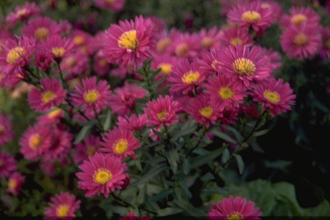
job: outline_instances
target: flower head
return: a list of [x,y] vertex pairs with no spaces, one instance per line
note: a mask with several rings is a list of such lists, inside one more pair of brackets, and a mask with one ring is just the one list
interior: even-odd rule
[[160,96],[155,100],[151,101],[146,104],[147,108],[144,109],[144,113],[148,116],[149,121],[148,124],[151,125],[156,125],[157,127],[161,127],[162,125],[169,126],[174,123],[178,121],[178,115],[175,113],[180,110],[179,103],[176,101],[174,101],[172,96],[170,96],[166,95],[165,98],[164,98]]
[[213,28],[207,31],[207,30],[203,28],[199,33],[200,43],[200,47],[204,50],[211,50],[218,49],[220,46],[220,39],[222,35],[222,33],[217,27],[213,27]]
[[63,103],[66,95],[66,90],[63,90],[61,83],[61,82],[55,79],[50,79],[46,78],[40,80],[41,86],[43,90],[43,91],[38,90],[40,89],[32,89],[28,94],[28,100],[32,109],[34,109],[39,112],[43,112],[47,111],[60,104]]
[[88,156],[93,156],[99,149],[101,147],[100,142],[101,140],[99,136],[90,135],[85,137],[82,143],[79,143],[74,146],[73,159],[75,163],[80,164],[85,160],[88,160]]
[[3,152],[0,151],[0,178],[1,178],[5,176],[7,177],[15,171],[17,167],[17,163],[14,157],[10,154]]
[[47,124],[49,125],[58,123],[61,120],[59,119],[64,117],[64,110],[63,110],[59,108],[55,108],[53,109],[47,113],[38,117],[38,123],[41,124]]
[[291,109],[290,105],[295,105],[295,97],[297,97],[293,94],[293,90],[290,87],[288,83],[283,83],[282,79],[277,80],[273,78],[267,81],[266,80],[254,86],[254,90],[252,95],[253,97],[253,101],[263,104],[263,109],[269,108],[271,114],[276,115]]
[[138,116],[132,115],[129,117],[127,116],[123,117],[119,116],[118,119],[117,126],[127,130],[134,131],[138,131],[142,129],[147,123],[147,116],[144,114],[139,114]]
[[50,36],[45,40],[41,40],[41,48],[42,48],[51,55],[52,58],[56,60],[55,61],[59,63],[62,59],[64,57],[71,53],[74,45],[72,40],[71,39],[61,38],[61,36],[59,35],[53,35],[55,36]]
[[120,127],[119,128],[115,127],[114,129],[106,133],[102,140],[101,145],[105,148],[101,148],[100,151],[103,152],[109,153],[114,156],[121,159],[122,160],[128,156],[132,158],[136,159],[136,157],[134,151],[135,150],[141,146],[139,140],[134,137],[132,131],[127,130]]
[[18,172],[14,172],[16,173],[11,174],[9,178],[7,183],[7,187],[8,187],[6,191],[7,192],[11,193],[16,196],[17,195],[18,195],[21,189],[22,184],[25,182],[25,179],[23,175]]
[[76,199],[75,195],[72,195],[66,192],[62,192],[59,194],[57,194],[53,197],[50,198],[51,202],[48,203],[49,207],[45,207],[45,211],[44,213],[47,218],[45,219],[71,219],[75,217],[75,216],[74,212],[80,208],[80,205],[81,201]]
[[221,219],[226,220],[232,220],[236,219],[240,220],[245,219],[253,220],[257,220],[261,219],[259,217],[262,213],[260,212],[258,207],[254,208],[254,202],[249,201],[245,198],[238,196],[234,198],[231,194],[230,198],[225,198],[221,201],[216,204],[212,204],[211,210],[209,211],[207,215],[209,220],[217,220]]
[[87,115],[91,115],[94,113],[94,109],[98,114],[102,109],[105,109],[108,105],[109,100],[111,92],[110,89],[110,85],[104,80],[100,80],[97,84],[97,79],[94,75],[94,77],[91,77],[82,79],[82,82],[83,86],[77,84],[75,87],[75,91],[76,92],[71,95],[71,99],[73,103],[74,106],[80,106],[81,110],[86,112]]
[[34,19],[29,20],[27,24],[24,24],[22,30],[22,34],[28,37],[35,38],[38,43],[42,39],[46,40],[49,36],[53,36],[59,34],[60,30],[60,29],[56,22],[52,20],[48,17],[37,17]]
[[304,25],[309,26],[309,25],[313,26],[317,26],[319,22],[319,18],[318,14],[308,7],[304,8],[305,7],[297,8],[299,7],[294,7],[290,9],[289,15],[283,15],[281,19],[280,20],[280,27],[282,28],[286,28],[290,26],[293,26],[298,27],[304,24]]
[[125,179],[128,175],[123,172],[127,170],[127,167],[125,163],[122,163],[120,159],[109,154],[104,155],[96,152],[94,156],[89,156],[89,160],[85,160],[79,167],[83,172],[79,172],[75,175],[81,180],[78,183],[78,188],[82,189],[86,192],[86,197],[90,197],[96,195],[104,194],[107,199],[110,191],[114,191],[116,189],[121,189]]
[[126,0],[94,0],[94,1],[96,5],[97,6],[104,9],[110,9],[112,11],[116,12],[121,10],[122,9],[124,5]]
[[10,121],[12,116],[4,114],[0,112],[0,146],[2,145],[6,145],[10,139],[11,140],[14,136],[14,132],[12,130],[12,125]]
[[15,25],[18,21],[22,21],[25,20],[30,17],[39,13],[40,11],[40,10],[36,5],[36,3],[32,2],[33,3],[26,2],[23,7],[17,6],[16,8],[15,6],[14,12],[8,14],[6,18],[6,22],[8,22],[11,26]]
[[150,19],[145,19],[141,16],[139,17],[135,17],[135,21],[131,20],[120,21],[118,25],[112,24],[106,33],[104,48],[104,54],[107,56],[110,63],[114,63],[126,66],[131,63],[135,69],[145,61],[151,57],[151,51],[154,46],[153,27]]
[[223,29],[223,33],[220,39],[221,42],[223,46],[230,46],[228,45],[236,46],[236,44],[238,44],[244,46],[252,46],[253,44],[252,36],[251,36],[245,28],[235,26],[233,27],[228,28],[224,30]]

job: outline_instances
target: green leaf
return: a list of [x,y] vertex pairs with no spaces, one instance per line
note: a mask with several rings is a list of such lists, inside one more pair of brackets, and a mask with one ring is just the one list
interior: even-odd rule
[[183,173],[186,175],[188,175],[190,170],[190,164],[188,160],[187,159],[183,159]]
[[173,202],[181,208],[187,212],[192,216],[199,217],[204,216],[202,217],[206,216],[204,212],[198,209],[189,203],[183,201],[179,201],[176,199],[174,199]]
[[208,187],[205,187],[202,191],[203,193],[208,194],[214,194],[229,195],[233,193],[229,190],[224,188],[218,187],[206,186]]
[[265,130],[258,131],[253,133],[252,136],[252,137],[256,137],[261,136],[269,132],[271,130],[269,129],[263,129]]
[[108,131],[110,129],[111,123],[111,112],[109,108],[107,111],[107,113],[106,118],[103,125],[103,129],[104,131]]
[[224,163],[230,158],[230,152],[227,147],[223,152],[221,159],[221,162]]
[[169,189],[164,191],[163,191],[158,194],[154,196],[149,200],[152,202],[156,202],[161,200],[165,198],[169,195],[173,193],[174,192],[173,189]]
[[88,124],[82,127],[82,128],[76,137],[73,143],[76,144],[82,141],[84,138],[89,132],[93,126],[94,125]]
[[201,181],[202,179],[205,183],[206,182],[210,180],[213,180],[214,179],[214,175],[209,172],[208,172],[203,176],[201,177]]
[[239,131],[237,131],[234,127],[228,126],[226,126],[226,129],[232,132],[235,136],[238,142],[242,142],[243,140],[243,138]]
[[167,164],[161,164],[155,167],[139,179],[131,184],[129,185],[132,187],[138,185],[142,183],[144,183],[152,179],[159,174],[165,170],[169,169],[170,168],[165,165]]
[[137,203],[139,204],[143,204],[146,198],[147,184],[144,184],[142,188],[140,189],[137,199]]
[[228,142],[236,144],[237,142],[228,135],[229,134],[224,133],[218,129],[212,129],[211,132],[216,136]]
[[183,136],[189,134],[193,133],[197,128],[198,126],[195,122],[194,124],[187,128],[183,128],[185,127],[183,125],[181,129],[179,130],[181,131],[176,132],[171,139],[171,141],[175,142],[178,138]]
[[191,166],[190,165],[191,169],[195,168],[200,167],[200,166],[205,164],[211,162],[220,155],[221,155],[223,151],[227,148],[227,145],[225,145],[220,148],[209,153],[201,156],[195,157],[197,158],[192,158],[192,161],[194,162],[190,162]]
[[179,161],[179,156],[177,151],[175,150],[177,149],[171,148],[168,153],[167,159],[168,159],[169,164],[170,164],[174,174],[175,173],[176,173],[178,167],[177,164],[178,159]]
[[166,138],[165,134],[162,133],[157,131],[154,129],[151,130],[158,136],[163,139],[167,139]]
[[244,170],[244,163],[241,156],[238,154],[234,154],[234,156],[236,159],[239,171],[240,174],[242,174]]
[[183,210],[179,208],[170,207],[166,207],[168,208],[162,209],[157,211],[157,216],[168,216],[176,214],[181,213]]

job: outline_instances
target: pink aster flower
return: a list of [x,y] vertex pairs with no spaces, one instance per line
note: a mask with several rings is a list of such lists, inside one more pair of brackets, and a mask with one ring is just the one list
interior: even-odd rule
[[63,58],[60,64],[61,69],[62,71],[67,73],[68,75],[64,78],[67,80],[69,80],[77,76],[81,75],[87,70],[89,66],[88,61],[89,63],[89,58],[87,54],[80,51],[76,51],[78,52],[74,52],[67,56]]
[[11,174],[8,180],[7,185],[8,188],[7,188],[6,192],[10,193],[16,196],[18,195],[21,189],[21,186],[24,184],[25,180],[24,176],[18,172],[14,172],[16,173]]
[[200,43],[200,47],[204,50],[212,50],[220,48],[220,39],[222,35],[222,31],[218,30],[218,28],[216,27],[211,28],[213,29],[207,30],[203,28],[202,28],[199,33]]
[[5,47],[5,42],[10,39],[15,39],[14,37],[9,31],[5,30],[1,30],[0,33],[0,53],[4,53],[5,52],[2,48],[4,45]]
[[243,47],[237,44],[236,47],[230,46],[223,49],[219,55],[219,59],[222,63],[222,71],[225,75],[227,77],[232,79],[232,81],[237,81],[240,86],[244,86],[248,89],[253,80],[260,81],[268,77],[271,71],[272,70],[268,67],[264,65],[269,62],[268,58],[263,56],[262,52],[260,47],[252,47],[251,50],[247,47]]
[[322,46],[320,51],[319,51],[321,58],[326,58],[330,60],[330,27],[323,27],[321,31],[322,37]]
[[128,115],[134,112],[135,105],[136,101],[136,99],[145,97],[147,94],[145,90],[141,87],[135,84],[131,84],[126,82],[125,83],[124,87],[115,89],[113,94],[110,97],[109,106],[112,110],[112,111],[118,115],[122,116],[124,115]]
[[20,151],[23,155],[25,159],[31,160],[35,160],[40,158],[46,149],[50,147],[53,140],[52,137],[52,132],[51,127],[47,125],[36,124],[32,126],[29,126],[22,136],[19,143],[21,147]]
[[80,164],[85,160],[88,160],[88,156],[93,156],[99,149],[101,147],[100,142],[101,141],[99,136],[90,135],[85,137],[82,143],[77,143],[79,144],[74,145],[73,159],[75,163]]
[[24,37],[17,37],[17,40],[9,39],[6,41],[4,46],[2,46],[3,53],[0,53],[0,65],[2,68],[2,72],[3,72],[7,75],[11,75],[16,73],[17,71],[22,72],[23,67],[27,64],[28,64],[30,56],[34,51],[35,45],[35,40],[22,36]]
[[119,220],[150,220],[150,217],[146,215],[140,216],[141,217],[136,216],[134,212],[132,211],[133,212],[128,212],[127,215],[122,218],[119,218]]
[[125,129],[131,131],[138,131],[142,129],[147,123],[147,116],[144,114],[139,114],[138,116],[132,115],[129,118],[128,116],[122,117],[120,116],[119,115],[117,124],[119,128]]
[[38,123],[40,124],[44,124],[44,125],[48,124],[49,125],[56,124],[61,120],[59,119],[64,117],[64,110],[63,110],[59,108],[54,108],[49,112],[43,115],[38,117]]
[[276,22],[280,17],[283,14],[282,9],[280,4],[274,1],[270,0],[263,0],[261,4],[262,9],[263,8],[267,8],[271,11],[271,15]]
[[233,27],[228,28],[224,30],[223,29],[223,34],[220,39],[221,42],[223,46],[230,46],[228,45],[236,46],[236,44],[238,44],[244,46],[252,46],[253,44],[253,42],[252,37],[245,28],[235,26]]
[[135,150],[141,146],[139,140],[134,137],[132,131],[124,129],[120,127],[119,128],[116,127],[108,132],[104,134],[106,135],[102,138],[103,142],[101,142],[101,145],[105,148],[101,148],[100,151],[103,152],[109,153],[114,156],[122,160],[128,156],[129,156],[134,159],[136,159],[136,157],[134,151]]
[[31,109],[34,109],[39,112],[43,112],[47,111],[51,109],[55,106],[59,106],[59,104],[63,103],[66,95],[66,90],[63,90],[61,83],[61,82],[55,79],[50,79],[46,78],[40,80],[41,86],[43,90],[43,91],[38,90],[40,89],[32,89],[28,94],[28,100],[30,104]]
[[230,79],[222,75],[215,75],[213,78],[209,78],[208,83],[206,86],[207,90],[203,92],[208,95],[210,100],[210,104],[220,111],[224,111],[222,110],[227,109],[229,110],[233,108],[238,108],[239,104],[243,102],[243,98],[247,96],[247,93],[245,88],[239,87],[239,85]]
[[232,8],[228,13],[227,16],[230,23],[234,23],[246,28],[252,27],[254,30],[258,35],[262,35],[265,29],[269,27],[274,21],[273,16],[272,18],[271,10],[268,8],[262,8],[261,5],[261,1],[254,1],[256,2],[247,3],[242,5],[238,4],[237,6]]
[[66,192],[62,192],[59,194],[57,194],[53,197],[50,198],[51,202],[48,203],[49,207],[45,207],[45,211],[44,213],[46,217],[45,219],[72,219],[77,216],[75,216],[74,212],[80,208],[80,205],[81,201],[76,199],[76,196],[68,193]]
[[22,34],[26,36],[26,37],[35,38],[37,42],[40,42],[41,38],[45,40],[50,36],[56,35],[60,33],[60,29],[56,22],[52,20],[48,17],[37,17],[34,19],[29,20],[27,24],[24,24],[22,30]]
[[319,26],[315,26],[303,24],[303,25],[297,27],[295,26],[289,26],[283,33],[280,37],[280,43],[283,50],[289,58],[290,57],[300,60],[305,58],[310,59],[317,54],[321,46],[321,37],[320,30]]
[[172,68],[175,66],[179,59],[176,57],[170,56],[165,54],[161,55],[156,55],[158,54],[154,55],[154,59],[153,59],[151,64],[151,68],[156,71],[156,70],[160,69],[162,71],[155,77],[155,81],[157,81],[164,77],[165,75],[165,77],[169,76],[172,72]]
[[221,201],[216,204],[212,204],[211,209],[208,213],[207,215],[208,219],[213,220],[217,220],[224,219],[222,220],[231,219],[237,219],[256,220],[260,220],[259,216],[262,214],[259,210],[259,208],[258,207],[254,208],[254,202],[249,201],[245,198],[240,197],[240,196],[235,197],[235,199],[231,194],[230,198],[225,198]]
[[178,115],[176,114],[180,109],[178,101],[174,101],[172,96],[170,96],[166,95],[165,98],[164,98],[160,96],[155,100],[146,103],[147,108],[144,109],[144,113],[147,115],[149,120],[148,125],[156,125],[157,127],[161,127],[162,125],[169,126],[174,123],[178,121]]
[[172,82],[172,86],[170,88],[171,91],[182,91],[183,94],[194,93],[196,92],[197,87],[201,86],[205,80],[206,76],[205,72],[200,68],[199,67],[199,59],[195,58],[191,64],[188,59],[184,59],[175,66],[174,66],[172,74],[168,76],[167,81]]
[[234,7],[237,7],[240,3],[240,5],[250,3],[250,0],[229,0],[231,1],[225,0],[221,0],[219,1],[220,3],[220,14],[221,16],[226,17],[228,12]]
[[111,92],[110,89],[110,85],[104,80],[100,80],[97,84],[97,79],[94,75],[94,77],[91,77],[82,79],[82,82],[83,86],[79,85],[75,85],[75,93],[71,94],[71,100],[73,101],[73,105],[76,106],[80,106],[81,110],[86,112],[87,115],[91,115],[94,111],[94,110],[98,113],[103,109],[107,107]]
[[25,20],[30,17],[39,13],[40,10],[33,1],[32,3],[26,2],[23,7],[17,6],[16,8],[15,6],[14,12],[8,14],[6,18],[6,22],[8,22],[11,26],[15,25],[18,21],[22,21]]
[[225,126],[230,125],[228,124],[233,124],[238,120],[238,116],[239,108],[232,108],[230,109],[225,109],[221,112],[220,112],[218,117],[218,121]]
[[309,26],[317,26],[319,22],[320,19],[317,13],[312,10],[311,8],[307,7],[308,8],[302,7],[300,8],[294,7],[290,9],[289,15],[283,15],[279,22],[281,28],[287,28],[290,26],[294,26],[298,27],[304,24],[304,25]]
[[48,52],[41,49],[38,49],[41,47],[37,47],[35,55],[35,59],[36,63],[34,65],[42,69],[43,70],[48,72],[48,71],[53,60],[52,59],[52,54]]
[[296,97],[293,93],[293,91],[288,83],[283,83],[282,79],[277,80],[273,78],[266,81],[266,80],[254,86],[253,95],[253,101],[264,104],[262,110],[269,108],[272,115],[276,115],[291,109],[290,105],[295,105],[295,97]]
[[126,66],[132,62],[134,70],[143,63],[143,62],[151,57],[151,50],[153,49],[154,45],[153,27],[150,19],[145,19],[141,16],[139,17],[135,17],[135,21],[131,20],[119,21],[119,25],[112,24],[106,32],[105,42],[104,47],[104,52],[108,59],[109,63],[114,63]]
[[94,0],[95,4],[99,7],[105,9],[110,9],[110,10],[115,12],[120,11],[123,7],[125,3],[126,0]]
[[196,34],[183,33],[177,32],[173,32],[172,40],[170,45],[169,45],[167,50],[168,50],[169,55],[174,56],[176,56],[182,58],[189,58],[191,59],[197,56],[200,49],[199,36]]
[[221,50],[213,50],[215,51],[206,52],[202,54],[201,59],[202,60],[198,60],[199,64],[199,68],[207,75],[212,75],[212,74],[221,72],[221,63],[219,59],[219,54]]
[[266,65],[272,70],[272,73],[274,73],[277,69],[281,68],[282,64],[281,59],[282,59],[280,54],[276,51],[272,49],[261,48],[262,52],[263,53],[265,57],[267,57],[269,61],[268,62]]
[[0,151],[0,178],[5,177],[7,177],[15,171],[17,167],[17,163],[15,159],[11,154]]
[[76,175],[80,180],[78,183],[78,188],[83,189],[87,198],[96,195],[104,194],[107,199],[110,191],[114,192],[116,188],[117,189],[121,189],[124,181],[128,175],[123,172],[127,170],[127,165],[120,160],[120,159],[109,154],[104,155],[96,152],[94,156],[89,156],[89,161],[85,160],[79,167],[83,172],[76,173]]
[[91,54],[94,51],[90,50],[93,49],[87,46],[91,43],[92,39],[93,40],[92,36],[85,32],[80,30],[74,30],[72,34],[71,35],[72,40],[74,44],[74,48],[79,50],[79,52]]
[[184,107],[185,111],[189,114],[189,118],[192,118],[197,122],[201,124],[206,124],[204,125],[208,128],[210,124],[215,124],[218,116],[219,111],[213,108],[209,102],[209,99],[203,95],[198,95],[197,98],[192,98],[187,106]]
[[106,56],[104,55],[103,50],[99,50],[95,55],[93,58],[94,59],[93,66],[94,71],[100,76],[103,76],[110,72],[110,65],[107,60]]
[[72,40],[71,39],[61,38],[61,36],[57,35],[53,35],[55,36],[50,36],[46,39],[48,40],[41,40],[41,48],[42,48],[51,55],[53,59],[55,59],[56,62],[60,63],[61,59],[71,53],[74,45]]
[[11,115],[7,115],[0,112],[0,146],[2,145],[6,145],[10,139],[11,140],[14,136],[14,132],[12,130],[12,123],[10,122],[11,118]]
[[45,159],[52,160],[58,160],[62,159],[68,154],[69,150],[72,145],[72,141],[73,137],[71,133],[68,131],[57,128],[53,128],[52,133],[51,145],[47,148],[45,149],[44,154],[43,153]]

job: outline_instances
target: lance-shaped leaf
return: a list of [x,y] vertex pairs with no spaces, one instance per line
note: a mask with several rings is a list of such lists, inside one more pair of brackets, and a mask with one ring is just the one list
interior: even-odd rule
[[231,143],[236,144],[237,142],[227,134],[223,132],[218,129],[212,129],[211,132],[216,136],[226,141]]

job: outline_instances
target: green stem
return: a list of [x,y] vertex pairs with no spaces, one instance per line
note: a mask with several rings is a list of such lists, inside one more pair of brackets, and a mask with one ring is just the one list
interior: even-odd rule
[[68,88],[65,82],[62,71],[60,67],[60,66],[59,62],[56,62],[56,63],[58,67],[61,80],[64,88],[67,90]]

